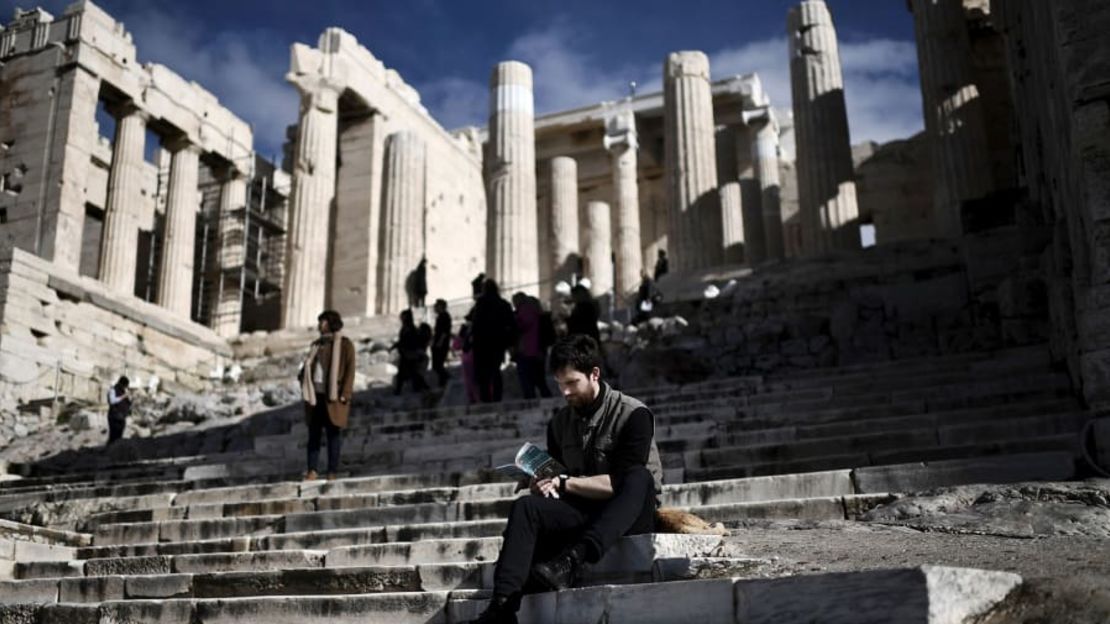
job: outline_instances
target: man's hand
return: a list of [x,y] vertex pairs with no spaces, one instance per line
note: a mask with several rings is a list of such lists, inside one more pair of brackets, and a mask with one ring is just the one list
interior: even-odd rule
[[559,499],[558,488],[558,480],[552,478],[537,480],[533,478],[530,485],[530,489],[533,494],[550,498]]

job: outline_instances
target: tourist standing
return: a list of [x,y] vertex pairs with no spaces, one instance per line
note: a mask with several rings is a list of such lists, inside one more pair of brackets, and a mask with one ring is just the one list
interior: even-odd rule
[[654,267],[654,273],[653,277],[656,282],[658,282],[660,278],[668,273],[669,269],[669,263],[665,249],[658,249],[657,260]]
[[432,367],[439,380],[440,387],[445,387],[449,378],[445,366],[446,358],[451,346],[451,339],[452,319],[447,309],[447,302],[442,299],[436,299],[434,306],[434,310],[436,314],[432,344]]
[[544,371],[544,346],[542,338],[543,311],[539,300],[519,291],[513,295],[517,333],[518,338],[514,355],[519,380],[523,397],[527,399],[535,399],[537,391],[544,398],[550,397],[551,393],[546,383]]
[[337,477],[341,447],[342,430],[347,427],[356,365],[355,349],[352,341],[341,334],[343,323],[340,314],[333,310],[326,310],[318,316],[319,338],[313,342],[298,375],[305,404],[306,422],[309,432],[305,480],[315,480],[317,476],[317,466],[323,434],[327,434],[327,478],[331,480]]
[[424,379],[421,365],[424,360],[428,343],[430,331],[423,331],[415,325],[412,309],[406,309],[400,313],[401,326],[397,341],[390,347],[390,351],[397,350],[399,354],[398,370],[394,384],[394,395],[399,395],[405,382],[410,380],[413,390],[419,392],[427,389],[427,385]]
[[573,306],[567,321],[567,335],[585,335],[592,338],[600,344],[600,331],[598,324],[600,317],[600,309],[598,304],[586,287],[580,283],[572,288],[571,295]]
[[476,383],[474,365],[474,356],[469,323],[463,323],[452,342],[452,349],[458,354],[465,391],[469,404],[479,403],[480,399]]
[[498,285],[494,280],[488,279],[484,282],[482,295],[478,299],[468,317],[471,322],[471,332],[475,363],[475,379],[482,402],[499,402],[502,398],[501,366],[504,361],[505,353],[513,344],[515,337],[515,318],[511,305],[501,297]]
[[132,402],[129,393],[129,378],[122,375],[108,391],[107,398],[109,406],[108,411],[108,420],[109,436],[107,444],[111,444],[122,438],[126,425],[126,421],[131,409]]

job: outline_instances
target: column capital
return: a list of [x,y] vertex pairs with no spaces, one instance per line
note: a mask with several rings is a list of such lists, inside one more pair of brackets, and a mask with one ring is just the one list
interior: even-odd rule
[[606,150],[615,153],[621,153],[627,149],[636,150],[638,146],[638,136],[634,114],[630,109],[618,110],[605,118],[605,135],[603,139],[603,145]]
[[777,131],[779,126],[775,115],[773,109],[768,106],[759,108],[743,110],[742,115],[743,122],[750,128],[757,131],[770,127]]
[[299,74],[289,73],[286,77],[287,81],[293,84],[307,104],[326,112],[335,112],[337,108],[338,97],[346,87],[346,83],[337,77],[318,74]]
[[203,152],[203,148],[199,145],[195,143],[186,135],[181,135],[163,140],[163,146],[172,153],[176,153],[185,150],[190,150],[199,155]]
[[142,108],[135,102],[129,99],[123,102],[110,105],[106,109],[118,120],[129,117],[134,117],[139,119],[145,124],[149,123],[153,116],[147,111]]
[[710,80],[710,70],[708,57],[702,51],[681,51],[670,53],[667,58],[665,72],[666,76],[672,79],[687,77],[701,78],[706,80]]

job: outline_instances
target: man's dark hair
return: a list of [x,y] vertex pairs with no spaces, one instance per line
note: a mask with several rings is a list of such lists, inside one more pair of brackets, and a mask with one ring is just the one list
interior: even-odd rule
[[550,355],[550,371],[555,372],[568,367],[588,375],[596,368],[602,369],[602,358],[598,344],[592,337],[580,334],[567,336],[558,340],[552,347]]
[[130,383],[129,378],[125,376],[121,376],[116,382],[115,387],[119,390],[124,390],[128,388]]
[[333,332],[337,332],[341,330],[343,326],[343,322],[339,313],[334,310],[324,310],[318,317],[318,321],[323,320],[327,322],[328,324],[329,331]]

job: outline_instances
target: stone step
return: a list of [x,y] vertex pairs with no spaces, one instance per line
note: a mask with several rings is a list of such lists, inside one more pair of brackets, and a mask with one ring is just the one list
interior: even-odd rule
[[335,496],[311,496],[313,491],[304,492],[305,497],[299,497],[296,490],[285,497],[241,502],[209,503],[188,504],[188,500],[184,501],[174,500],[171,506],[132,509],[95,514],[86,518],[81,525],[83,530],[91,531],[101,524],[171,520],[188,520],[263,515],[277,515],[290,513],[372,507],[376,508],[425,503],[448,504],[463,501],[472,501],[510,496],[515,488],[514,482],[479,486],[427,488],[363,494],[346,494]]
[[[783,475],[664,486],[663,505],[684,507],[742,502],[752,502],[849,495],[854,494],[850,470]],[[312,549],[329,549],[339,546],[378,543],[386,541],[386,535],[401,535],[406,524],[401,526],[312,532],[293,532],[255,537],[222,538],[184,542],[153,542],[95,546],[78,549],[78,558],[164,555],[211,552],[249,551],[289,548]]]
[[[636,622],[640,624],[670,624],[689,620],[707,624],[743,622],[820,622],[834,624],[864,622],[963,622],[986,613],[1022,583],[1021,576],[1004,572],[936,566],[807,575],[765,579],[711,579],[587,587],[527,596],[520,612],[521,621],[538,624],[581,622]],[[458,590],[452,591],[366,593],[342,595],[263,596],[211,599],[114,600],[93,604],[35,604],[28,602],[0,607],[0,619],[16,622],[84,622],[88,621],[155,622],[166,624],[239,624],[243,622],[347,624],[449,624],[473,618],[484,608],[489,592]]]
[[[903,428],[891,426],[915,421],[902,420],[860,422],[861,429],[846,434],[770,443],[747,443],[743,436],[739,436],[740,444],[725,446],[732,441],[731,436],[722,436],[715,439],[722,446],[687,451],[681,455],[682,465],[687,470],[719,466],[755,464],[776,461],[789,461],[818,456],[862,452],[882,456],[887,453],[910,452],[934,448],[943,453],[946,447],[1043,439],[1069,434],[1077,434],[1092,417],[1090,413],[1081,412],[1071,414],[1036,416],[1015,419],[1004,422],[974,422],[918,428]],[[861,428],[870,424],[870,431]]]
[[735,463],[704,468],[685,469],[683,475],[685,480],[694,481],[736,478],[788,472],[802,472],[848,468],[878,467],[913,462],[923,462],[929,464],[949,460],[971,460],[982,457],[1031,453],[1058,453],[1073,458],[1078,457],[1078,443],[1076,435],[1066,434],[965,445],[929,446],[889,451],[873,451],[839,452],[796,459],[761,463]]
[[[284,514],[279,532],[296,532],[304,530],[300,525],[318,514],[320,518],[360,516],[359,524],[338,527],[409,523],[442,522],[504,516],[514,497],[515,483],[505,483],[491,486],[435,490],[441,495],[437,500],[429,490],[412,490],[369,495],[355,494],[316,498],[316,511]],[[761,501],[852,494],[850,475],[848,471],[780,475],[704,483],[666,485],[660,499],[664,506],[680,506]],[[180,509],[171,508],[114,512],[97,517],[97,545],[135,543],[135,537],[150,536],[149,542],[170,541],[166,532],[153,528],[176,522],[189,528],[180,530],[197,531],[202,525],[213,531],[222,524],[213,518],[174,518]],[[291,502],[312,502],[298,499],[247,502],[241,509],[236,503],[227,503],[224,508],[245,514],[238,518],[244,521],[259,518],[249,528],[257,530],[259,526],[279,527],[275,514],[249,515],[254,510],[264,511]],[[223,534],[192,538],[200,540],[236,536]],[[410,503],[415,496],[429,498],[430,502]],[[136,520],[135,516],[148,516],[149,520]],[[221,520],[236,520],[230,516]]]
[[742,418],[719,424],[718,434],[720,438],[766,442],[808,439],[843,435],[872,430],[874,426],[890,427],[898,429],[936,426],[942,422],[962,422],[971,423],[1010,418],[1021,418],[1049,414],[1064,414],[1077,412],[1078,402],[1073,398],[1049,398],[1037,400],[1026,400],[1000,405],[927,411],[924,402],[919,401],[864,408],[840,408],[832,410],[810,412],[798,419],[758,418]]
[[[64,602],[97,602],[127,598],[129,593],[115,593],[136,577],[143,584],[156,579],[159,585],[179,588],[191,584],[195,590],[185,596],[216,597],[277,594],[282,593],[346,593],[356,588],[342,581],[362,577],[365,591],[430,591],[461,588],[492,589],[492,564],[496,561],[501,544],[500,538],[476,539],[344,547],[329,551],[273,551],[261,553],[236,553],[71,561],[67,567],[43,563],[22,563],[16,568],[21,582],[0,583],[0,604],[8,600],[3,596],[20,594],[35,586],[46,591],[50,584],[27,581],[53,581]],[[640,582],[661,579],[653,571],[655,561],[662,559],[685,559],[711,557],[723,539],[719,536],[650,534],[621,538],[599,563],[589,566],[583,584]],[[312,574],[325,568],[347,572],[353,577],[337,577],[328,573]],[[298,578],[305,584],[289,588],[280,583],[286,578]],[[183,597],[171,594],[145,597]],[[404,585],[389,585],[405,578]],[[283,572],[296,572],[292,577],[285,577]]]

